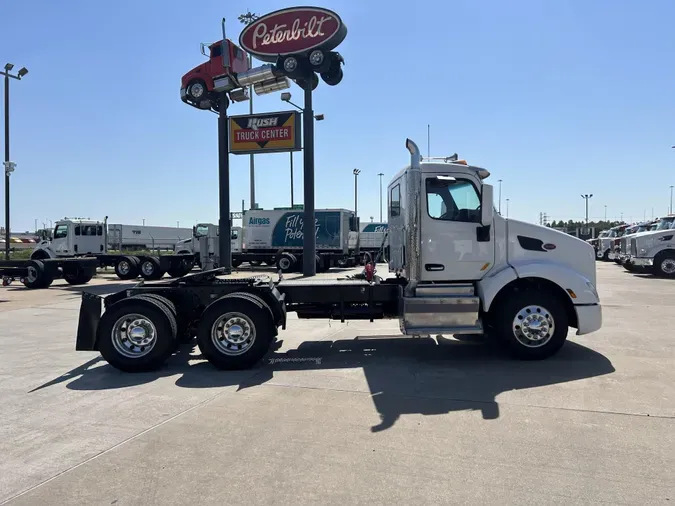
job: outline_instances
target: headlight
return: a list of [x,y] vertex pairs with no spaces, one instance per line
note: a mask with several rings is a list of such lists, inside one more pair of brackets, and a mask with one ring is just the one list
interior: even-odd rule
[[640,248],[639,250],[639,254],[642,255],[646,254],[647,250],[644,248]]

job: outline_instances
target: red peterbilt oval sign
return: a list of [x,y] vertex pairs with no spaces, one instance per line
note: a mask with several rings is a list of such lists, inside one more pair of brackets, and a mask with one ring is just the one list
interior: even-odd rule
[[275,62],[279,55],[300,54],[316,48],[331,50],[338,46],[345,38],[347,30],[339,16],[335,13],[327,9],[315,7],[295,7],[280,10],[267,14],[245,27],[239,38],[239,44],[246,51],[264,61]]

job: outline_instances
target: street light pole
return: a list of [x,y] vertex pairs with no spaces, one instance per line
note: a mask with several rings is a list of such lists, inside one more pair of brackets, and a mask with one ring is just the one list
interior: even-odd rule
[[382,173],[378,173],[380,190],[380,223],[382,223],[383,219],[382,214],[383,216],[383,209],[382,190],[382,178],[384,174]]
[[358,213],[357,209],[358,201],[358,176],[361,172],[360,169],[355,168],[353,171],[354,177],[355,175],[354,184],[355,184],[354,189],[355,194],[354,195],[355,202],[354,203],[355,216],[358,220]]
[[[254,155],[250,153],[250,209],[256,209],[255,196],[255,170]],[[249,11],[239,16],[238,19],[242,24],[247,25],[255,21],[260,17],[256,14]],[[249,114],[253,115],[253,101],[254,89],[253,85],[249,85]],[[252,55],[249,53],[248,58],[249,68],[252,68]]]
[[10,182],[9,178],[14,166],[10,161],[10,153],[9,114],[9,79],[12,78],[20,81],[29,71],[23,66],[15,76],[9,72],[13,69],[14,65],[10,63],[6,63],[4,67],[4,71],[0,73],[4,74],[4,100],[5,114],[4,118],[5,136],[5,161],[4,165],[5,171],[5,259],[9,261],[10,253]]
[[498,209],[498,213],[501,214],[501,209],[502,191],[502,179],[500,179],[498,180],[499,186],[499,194]]
[[581,196],[585,201],[585,218],[586,228],[588,228],[589,216],[588,218],[589,201],[593,196],[593,194],[582,194]]
[[674,213],[673,212],[673,185],[671,185],[670,188],[670,214]]
[[510,199],[508,198],[506,198],[506,216],[507,220],[509,216],[509,205]]
[[604,221],[607,221],[607,205],[604,205]]

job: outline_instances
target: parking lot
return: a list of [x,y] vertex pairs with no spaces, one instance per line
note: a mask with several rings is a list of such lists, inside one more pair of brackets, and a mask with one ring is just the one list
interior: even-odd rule
[[558,356],[543,362],[511,361],[481,339],[457,341],[451,338],[390,339],[398,333],[398,321],[359,321],[347,323],[290,319],[288,329],[280,332],[281,345],[259,368],[240,372],[219,372],[200,358],[198,348],[183,347],[159,373],[123,374],[109,367],[96,353],[74,352],[80,289],[108,293],[129,285],[106,275],[83,288],[57,281],[49,290],[30,291],[18,284],[0,290],[0,456],[0,504],[212,504],[361,503],[658,504],[675,501],[675,281],[631,274],[613,263],[597,263],[604,324],[600,332],[570,339]]

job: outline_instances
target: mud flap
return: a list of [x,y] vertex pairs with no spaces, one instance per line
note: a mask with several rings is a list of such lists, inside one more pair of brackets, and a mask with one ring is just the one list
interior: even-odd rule
[[76,345],[76,351],[97,351],[96,336],[99,321],[101,317],[102,304],[102,298],[97,295],[85,292],[82,292],[82,299],[79,316]]

